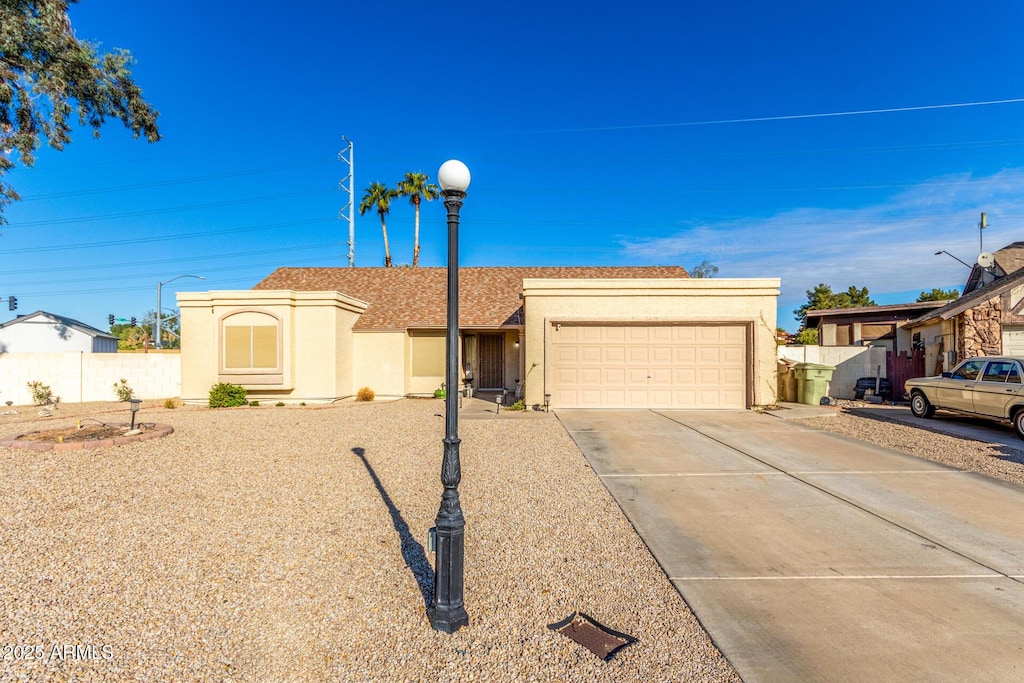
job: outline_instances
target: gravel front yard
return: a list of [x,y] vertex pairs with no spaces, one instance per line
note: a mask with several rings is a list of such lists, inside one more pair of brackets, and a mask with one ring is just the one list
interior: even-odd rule
[[[176,432],[165,438],[112,448],[42,453],[0,447],[0,542],[0,681],[625,681],[739,681],[560,425],[553,419],[461,421],[463,480],[460,491],[467,518],[465,594],[471,625],[452,636],[432,631],[423,612],[432,584],[433,557],[423,547],[441,498],[439,474],[444,428],[441,401],[407,400],[389,403],[219,410],[143,406],[139,420],[171,424]],[[639,639],[607,663],[547,627],[576,609]],[[71,423],[80,416],[127,422],[124,404],[62,405],[52,418],[40,419],[30,406],[17,416],[0,416],[0,436]]]
[[980,473],[1009,482],[1024,485],[1024,440],[1020,449],[950,436],[930,430],[926,421],[922,427],[907,425],[886,418],[878,413],[869,417],[859,415],[847,408],[842,408],[840,413],[833,417],[818,417],[793,421],[812,428],[832,432],[969,471]]

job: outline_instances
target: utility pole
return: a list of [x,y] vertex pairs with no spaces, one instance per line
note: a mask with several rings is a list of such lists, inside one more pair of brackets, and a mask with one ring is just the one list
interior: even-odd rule
[[983,231],[987,226],[986,213],[981,211],[981,216],[979,226],[979,253],[984,252],[983,243]]
[[354,248],[355,238],[354,170],[354,144],[343,134],[342,139],[347,143],[347,147],[340,152],[338,156],[339,160],[345,162],[348,167],[348,173],[339,183],[339,189],[347,191],[349,196],[348,203],[339,213],[339,218],[346,218],[349,224],[348,253],[347,257],[349,267],[354,267],[355,252]]

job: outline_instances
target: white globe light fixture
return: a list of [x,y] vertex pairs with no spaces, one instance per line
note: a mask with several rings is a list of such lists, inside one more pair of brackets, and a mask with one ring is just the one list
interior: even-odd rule
[[443,190],[451,190],[461,192],[465,192],[469,187],[471,180],[471,175],[467,166],[463,162],[453,159],[443,163],[439,169],[438,174],[438,180],[440,185]]

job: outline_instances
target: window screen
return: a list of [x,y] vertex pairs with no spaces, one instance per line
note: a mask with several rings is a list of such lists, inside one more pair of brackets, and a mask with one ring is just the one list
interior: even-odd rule
[[852,325],[846,324],[836,325],[836,345],[839,346],[852,345]]
[[224,331],[225,348],[224,353],[224,364],[226,369],[276,369],[278,365],[277,326],[225,326]]
[[412,368],[412,375],[418,377],[443,377],[445,373],[446,351],[446,337],[442,335],[418,336],[411,336]]

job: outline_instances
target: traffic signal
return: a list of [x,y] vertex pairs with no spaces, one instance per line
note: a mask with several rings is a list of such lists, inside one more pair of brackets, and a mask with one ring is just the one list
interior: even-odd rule
[[130,323],[131,321],[131,326],[136,326],[136,317],[131,317]]
[[115,318],[114,314],[109,314],[108,317],[108,321],[109,325],[113,326],[115,323]]
[[17,310],[17,296],[9,296],[8,300],[9,304],[9,310]]

